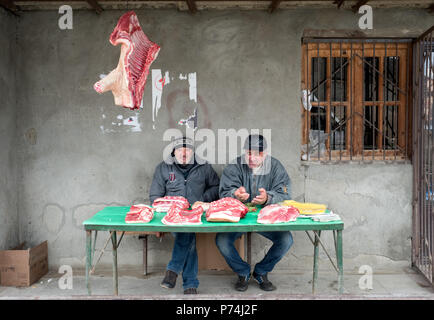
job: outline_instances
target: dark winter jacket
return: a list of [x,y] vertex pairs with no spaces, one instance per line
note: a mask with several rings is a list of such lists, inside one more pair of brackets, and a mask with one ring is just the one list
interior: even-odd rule
[[283,165],[276,159],[270,156],[267,157],[263,164],[263,171],[259,174],[255,175],[244,160],[244,155],[242,155],[224,169],[221,177],[219,191],[220,198],[227,197],[235,197],[234,193],[239,187],[244,186],[246,190],[250,195],[249,199],[245,202],[251,202],[259,193],[259,188],[264,188],[268,195],[268,199],[265,205],[272,204],[291,199],[291,181]]
[[[203,161],[199,163],[195,162],[187,173],[177,164],[173,161],[164,162],[163,160],[156,168],[150,190],[150,197],[151,205],[157,197],[170,196],[182,196],[186,198],[192,206],[195,201],[211,202],[218,199],[219,178],[217,174],[210,164]],[[184,173],[186,173],[186,177],[184,177]]]

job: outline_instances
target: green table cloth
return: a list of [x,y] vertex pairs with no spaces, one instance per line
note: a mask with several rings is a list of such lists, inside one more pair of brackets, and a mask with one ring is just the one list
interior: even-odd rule
[[326,222],[316,222],[309,218],[299,218],[295,221],[291,222],[275,224],[261,224],[256,222],[259,211],[249,212],[238,223],[228,222],[210,222],[206,221],[205,212],[202,216],[202,225],[181,225],[177,226],[171,225],[166,225],[161,222],[166,213],[155,213],[153,219],[148,223],[135,223],[133,224],[125,222],[125,217],[130,207],[123,207],[106,207],[91,218],[83,222],[83,224],[86,230],[105,230],[130,231],[182,232],[246,232],[269,231],[306,230],[339,230],[343,229],[343,224],[342,220]]

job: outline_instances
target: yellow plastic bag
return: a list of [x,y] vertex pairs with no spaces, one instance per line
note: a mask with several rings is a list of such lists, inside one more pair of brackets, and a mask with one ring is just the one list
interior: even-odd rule
[[320,214],[325,212],[327,208],[327,206],[323,204],[309,203],[305,203],[299,202],[292,200],[285,200],[284,202],[283,200],[283,205],[288,206],[292,206],[298,209],[302,215],[316,214]]

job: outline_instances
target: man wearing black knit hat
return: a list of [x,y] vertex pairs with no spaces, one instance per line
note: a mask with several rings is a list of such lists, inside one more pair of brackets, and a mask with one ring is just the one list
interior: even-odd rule
[[[156,198],[167,196],[183,196],[192,204],[198,201],[205,202],[211,202],[218,199],[219,180],[218,176],[210,164],[200,159],[198,159],[194,152],[194,144],[192,140],[185,137],[176,139],[172,143],[172,151],[169,158],[159,164],[156,168],[150,190],[150,200],[152,204]],[[196,233],[173,233],[175,240],[171,259],[166,269],[166,273],[161,285],[163,288],[174,288],[178,274],[182,272],[184,293],[187,294],[196,294],[199,283],[197,278],[198,268],[198,260],[196,248]]]

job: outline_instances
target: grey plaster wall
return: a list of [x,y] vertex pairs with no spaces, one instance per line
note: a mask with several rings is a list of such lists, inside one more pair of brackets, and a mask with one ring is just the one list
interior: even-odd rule
[[[58,25],[59,13],[51,11],[23,13],[18,25],[18,53],[16,71],[20,92],[17,96],[17,131],[18,203],[20,239],[35,243],[48,239],[50,264],[53,268],[66,263],[78,268],[84,266],[85,235],[81,223],[106,205],[126,205],[147,200],[149,188],[155,166],[162,160],[163,134],[167,128],[179,127],[177,121],[190,115],[198,106],[200,128],[207,127],[217,133],[217,129],[264,128],[272,129],[272,153],[284,164],[293,181],[293,196],[303,195],[307,201],[326,203],[345,219],[344,252],[346,270],[352,270],[366,263],[376,268],[394,268],[410,264],[412,165],[302,165],[300,159],[301,128],[300,119],[300,90],[301,37],[304,29],[358,29],[358,16],[349,11],[297,9],[277,11],[274,15],[257,11],[203,11],[193,15],[173,10],[136,10],[143,29],[153,42],[161,46],[160,54],[151,68],[169,72],[174,77],[191,72],[197,72],[198,104],[188,100],[185,83],[174,81],[164,89],[161,108],[156,121],[152,121],[152,84],[150,75],[145,89],[143,110],[136,112],[114,106],[112,93],[98,94],[91,88],[101,74],[106,74],[117,65],[120,51],[107,41],[122,11],[107,11],[98,16],[89,11],[74,11],[73,30],[59,30]],[[433,22],[432,16],[421,10],[377,9],[374,13],[374,32],[393,34],[424,32]],[[289,253],[276,268],[311,268],[312,248],[305,233],[294,233],[295,244]],[[151,237],[149,263],[151,268],[163,269],[170,258],[173,240],[169,235],[161,242]],[[124,237],[118,257],[122,267],[141,265],[142,243],[135,237]],[[259,236],[253,235],[253,262],[258,261],[270,244]],[[123,119],[137,116],[142,131],[132,132],[130,127],[118,124]],[[100,262],[107,267],[111,262],[111,256],[107,253]],[[99,235],[97,246],[102,247],[106,239]],[[319,268],[329,268],[331,264],[322,260]],[[331,236],[326,234],[324,238],[332,249]],[[215,168],[220,175],[223,166],[215,164]]]
[[7,249],[17,245],[19,239],[18,224],[17,199],[16,154],[15,142],[16,138],[16,93],[15,66],[17,62],[15,55],[16,21],[11,15],[6,13],[4,10],[0,10],[0,250]]

